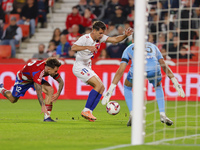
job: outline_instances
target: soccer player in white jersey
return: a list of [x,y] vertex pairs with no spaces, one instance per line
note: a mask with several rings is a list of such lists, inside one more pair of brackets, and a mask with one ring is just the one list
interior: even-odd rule
[[102,82],[98,76],[91,68],[91,57],[93,57],[94,53],[97,53],[99,46],[101,42],[106,42],[117,43],[122,41],[132,34],[133,30],[130,28],[126,30],[125,31],[124,35],[120,35],[115,37],[109,37],[104,34],[105,30],[106,30],[106,26],[103,22],[99,21],[95,21],[93,25],[91,33],[81,36],[73,45],[71,49],[71,50],[76,51],[77,51],[76,60],[73,67],[73,71],[74,75],[80,79],[82,81],[92,86],[94,88],[90,91],[85,107],[81,113],[82,116],[92,122],[96,120],[96,117],[93,116],[92,111],[94,110],[98,103],[100,99],[105,88]]
[[[156,93],[156,98],[160,114],[160,118],[162,123],[166,123],[169,127],[170,126],[174,123],[166,116],[165,111],[165,106],[164,95],[161,82],[162,78],[161,71],[161,67],[168,77],[170,78],[179,94],[181,97],[185,97],[185,94],[182,88],[178,82],[170,68],[166,65],[162,55],[157,47],[154,44],[147,42],[145,44],[145,49],[147,53],[146,58],[147,64],[146,62],[145,70],[147,73],[147,79],[148,79],[150,83],[152,83],[155,89]],[[132,87],[133,71],[134,63],[133,65],[134,53],[134,44],[130,44],[124,51],[122,56],[121,63],[108,90],[105,94],[102,100],[102,104],[104,105],[109,102],[109,100],[117,84],[121,78],[128,63],[131,58],[132,62],[132,63],[130,68],[126,79],[124,85],[124,94],[126,102],[130,112],[130,117],[127,126],[131,126],[132,102]]]

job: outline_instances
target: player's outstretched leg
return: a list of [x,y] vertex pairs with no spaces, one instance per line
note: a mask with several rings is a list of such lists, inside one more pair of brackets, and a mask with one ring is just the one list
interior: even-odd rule
[[3,93],[7,90],[3,88],[5,87],[4,86],[1,82],[0,87],[0,93],[3,94],[5,94]]
[[104,88],[103,84],[99,78],[99,77],[94,76],[88,80],[87,83],[93,87],[94,88],[90,91],[85,107],[81,113],[81,116],[90,121],[94,121],[96,120],[96,116],[95,118],[92,113],[93,111],[96,107],[99,102],[100,99],[105,88]]
[[94,103],[95,100],[99,93],[93,89],[92,89],[89,94],[85,107],[81,113],[81,116],[84,118],[90,120],[88,121],[92,120],[96,120],[96,117],[93,116],[91,108],[93,103]]
[[128,120],[127,126],[131,126],[132,122],[132,118],[131,114],[132,110],[132,87],[127,87],[129,86],[124,85],[124,94],[127,105],[130,113],[129,122]]
[[132,124],[132,110],[130,113],[129,119],[127,125],[127,126],[131,126]]
[[5,89],[3,84],[1,82],[0,87],[0,93],[4,96],[12,103],[16,103],[18,101],[19,97],[14,97],[11,92],[11,91]]
[[167,124],[165,125],[171,126],[173,123],[174,122],[167,117],[166,116],[165,112],[165,108],[164,93],[162,87],[162,85],[160,81],[155,89],[156,91],[156,98],[159,109],[160,114],[160,118],[161,122]]
[[165,114],[166,113],[160,113],[160,119],[162,123],[164,123],[169,126],[173,125],[173,121],[168,118]]
[[156,94],[156,98],[159,110],[160,114],[162,112],[165,112],[165,108],[164,93],[162,88],[162,84],[160,82],[158,86],[157,84],[157,87],[155,87]]

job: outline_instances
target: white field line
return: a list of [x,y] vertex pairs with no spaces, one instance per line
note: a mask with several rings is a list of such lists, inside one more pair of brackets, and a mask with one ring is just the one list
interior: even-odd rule
[[166,139],[158,141],[147,143],[145,144],[150,145],[156,145],[163,142],[173,141],[182,139],[189,138],[193,137],[200,136],[200,134],[196,134],[192,135],[186,136],[174,138]]
[[[184,139],[185,138],[189,138],[197,136],[200,136],[200,134],[194,134],[196,135],[191,135],[187,136],[174,138],[162,140],[149,143],[143,144],[146,145],[157,145],[163,142],[171,141],[176,140]],[[125,144],[121,145],[118,145],[105,148],[95,149],[98,150],[111,150],[119,148],[128,147],[132,145],[130,144]],[[175,144],[176,145],[172,144],[171,146],[177,146],[175,145],[180,146],[200,146],[200,144],[177,144],[179,145]]]

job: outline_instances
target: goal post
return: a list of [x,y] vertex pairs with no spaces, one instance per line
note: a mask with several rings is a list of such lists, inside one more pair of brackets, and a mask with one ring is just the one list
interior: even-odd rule
[[[199,145],[200,141],[200,119],[199,121],[200,113],[200,23],[199,19],[200,15],[200,5],[197,1],[187,0],[181,0],[177,1],[179,6],[175,5],[169,0],[135,0],[135,11],[134,34],[134,42],[135,46],[134,49],[133,85],[132,121],[131,138],[131,145],[152,144],[162,144]],[[186,95],[184,98],[180,97],[177,92],[171,81],[162,69],[162,87],[164,95],[166,116],[170,118],[173,122],[172,127],[161,123],[158,105],[156,98],[156,91],[150,83],[146,82],[145,77],[145,38],[147,34],[149,38],[148,41],[155,44],[161,52],[166,63],[170,67],[179,83],[182,87]],[[146,87],[148,91],[144,91]],[[147,13],[148,15],[148,22],[147,19]]]
[[133,101],[132,106],[133,110],[132,119],[132,125],[131,140],[131,144],[134,145],[139,145],[144,143],[144,92],[144,79],[145,73],[144,75],[145,56],[145,52],[146,22],[146,5],[147,1],[145,0],[136,0],[135,3],[135,15],[134,36],[134,44],[135,42],[134,49],[134,59],[133,61],[135,65],[134,64],[133,77]]

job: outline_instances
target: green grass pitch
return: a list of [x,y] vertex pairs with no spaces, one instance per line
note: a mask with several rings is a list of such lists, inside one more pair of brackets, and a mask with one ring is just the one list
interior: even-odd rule
[[[130,144],[131,140],[131,128],[126,126],[129,115],[125,101],[118,101],[121,107],[120,113],[114,116],[107,114],[105,106],[102,106],[100,102],[93,113],[97,118],[96,122],[90,122],[82,118],[80,114],[85,104],[86,100],[58,100],[53,106],[51,117],[57,121],[53,123],[43,122],[43,114],[40,114],[41,109],[37,100],[20,100],[16,103],[12,104],[7,100],[0,100],[0,150],[74,150],[88,150],[104,148],[115,146],[117,145]],[[174,135],[174,127],[178,127],[177,135],[184,136],[184,128],[180,128],[186,124],[184,124],[185,118],[181,117],[176,119],[177,123],[171,127],[167,127],[166,125],[160,123],[159,120],[158,112],[148,114],[146,120],[150,125],[146,127],[146,131],[147,135],[152,132],[154,127],[151,123],[154,119],[156,113],[156,128],[161,129],[165,128],[166,132],[165,133],[166,138],[172,138]],[[193,139],[185,139],[185,145],[152,145],[132,146],[116,149],[123,150],[127,150],[131,149],[138,150],[180,150],[192,149],[196,150],[199,149],[198,144],[200,144],[200,139],[197,140],[197,146],[186,145],[191,144]],[[200,127],[196,127],[196,125],[200,125],[200,118],[199,122],[195,122],[190,115],[194,114],[199,109],[198,115],[200,116],[200,106],[188,108],[188,132],[194,135],[196,130],[200,134]],[[171,119],[175,119],[173,114],[178,113],[178,116],[183,116],[186,110],[184,106],[179,108],[177,112],[173,109],[172,109],[176,102],[167,102],[167,112]],[[153,110],[155,106],[154,102],[147,103],[147,112]],[[161,132],[157,132],[155,137],[157,141],[163,136]],[[147,136],[144,142],[151,142],[153,136]],[[179,102],[178,105],[185,105],[185,102]],[[189,105],[196,106],[194,102],[190,102]]]

